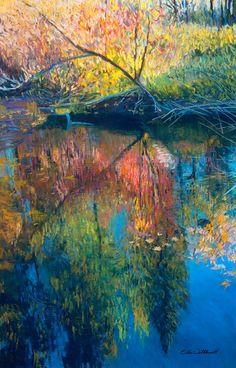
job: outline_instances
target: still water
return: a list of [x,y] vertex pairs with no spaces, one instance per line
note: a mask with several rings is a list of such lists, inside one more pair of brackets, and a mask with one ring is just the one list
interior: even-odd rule
[[236,229],[235,212],[236,176],[236,146],[216,136],[197,124],[176,125],[170,129],[164,126],[143,132],[131,130],[121,131],[92,127],[73,127],[68,130],[30,128],[32,123],[42,122],[46,118],[29,106],[25,108],[11,105],[1,119],[0,136],[0,366],[4,368],[17,367],[74,368],[78,367],[143,368],[236,368]]

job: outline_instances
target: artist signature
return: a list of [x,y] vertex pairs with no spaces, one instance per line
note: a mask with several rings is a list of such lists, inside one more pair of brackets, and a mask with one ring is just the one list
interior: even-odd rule
[[180,354],[186,355],[199,354],[199,355],[201,354],[205,355],[212,354],[216,354],[218,353],[220,349],[218,348],[213,350],[209,350],[204,348],[205,349],[198,349],[194,350],[186,349],[182,349],[180,352]]

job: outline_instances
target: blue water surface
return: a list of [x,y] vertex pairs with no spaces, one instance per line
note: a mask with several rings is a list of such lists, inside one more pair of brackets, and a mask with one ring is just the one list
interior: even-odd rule
[[[218,272],[213,271],[204,264],[199,264],[192,261],[188,262],[189,282],[189,302],[185,311],[182,312],[181,321],[172,345],[168,354],[164,354],[162,350],[157,332],[152,327],[148,337],[141,339],[134,332],[131,325],[131,331],[128,337],[127,345],[120,344],[118,358],[111,360],[107,360],[104,366],[107,368],[122,368],[127,367],[147,368],[151,367],[166,368],[235,368],[236,360],[236,284],[228,288],[222,288],[222,275]],[[219,350],[214,354],[181,354],[182,350],[198,351],[205,349],[212,351]]]

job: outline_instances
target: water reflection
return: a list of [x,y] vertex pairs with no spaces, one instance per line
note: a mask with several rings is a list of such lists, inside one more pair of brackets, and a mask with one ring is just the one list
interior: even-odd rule
[[234,189],[225,195],[233,186],[235,168],[233,161],[234,147],[222,147],[222,142],[202,131],[188,130],[176,127],[174,138],[167,130],[165,136],[153,131],[142,135],[126,135],[93,128],[74,128],[68,131],[59,130],[35,130],[20,143],[1,151],[0,235],[1,239],[0,258],[0,296],[1,312],[0,323],[1,365],[5,367],[73,367],[101,367],[108,358],[119,356],[120,344],[124,346],[131,333],[131,324],[141,339],[148,335],[153,328],[158,332],[162,350],[166,355],[171,347],[180,322],[180,317],[189,302],[187,259],[207,261],[213,268],[223,270],[222,280],[223,286],[229,286],[236,274],[232,266],[235,261],[235,222],[232,214]]

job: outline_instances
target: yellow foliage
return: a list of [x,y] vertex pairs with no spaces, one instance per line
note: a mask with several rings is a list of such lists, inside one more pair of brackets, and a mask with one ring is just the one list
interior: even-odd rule
[[227,281],[225,281],[220,284],[226,288],[230,286],[230,283]]
[[[144,49],[146,44],[147,22],[146,11],[152,19],[150,36],[143,73],[141,77],[144,84],[153,82],[158,75],[169,71],[192,57],[193,52],[203,53],[210,52],[216,52],[219,48],[236,43],[236,33],[234,27],[213,28],[190,24],[186,25],[167,25],[162,22],[159,9],[152,1],[136,2],[139,18],[137,48],[136,53],[134,35],[135,20],[132,1],[124,2],[120,7],[118,1],[110,1],[105,13],[104,3],[100,1],[89,0],[85,1],[71,0],[50,1],[40,0],[29,0],[30,7],[23,4],[19,9],[19,0],[2,0],[0,5],[1,23],[7,28],[5,37],[0,40],[1,53],[4,59],[9,65],[33,74],[60,59],[78,55],[78,51],[62,38],[57,36],[57,32],[40,18],[38,11],[43,13],[63,30],[74,42],[84,47],[105,55],[134,76],[141,66]],[[104,96],[111,92],[116,93],[133,85],[118,69],[96,57],[89,57],[81,59],[77,59],[70,63],[66,72],[61,72],[62,67],[52,70],[49,79],[54,85],[58,85],[65,91],[79,89]],[[178,84],[171,83],[171,91],[177,97],[181,95]],[[37,113],[37,105],[30,107],[32,114]],[[187,90],[193,87],[186,86]]]
[[5,114],[6,112],[7,111],[5,106],[1,104],[0,105],[0,114]]
[[1,184],[0,193],[0,239],[8,244],[12,244],[13,240],[17,238],[21,230],[22,224],[22,219],[20,213],[14,209],[13,202],[13,198],[10,190],[6,182],[2,180]]

